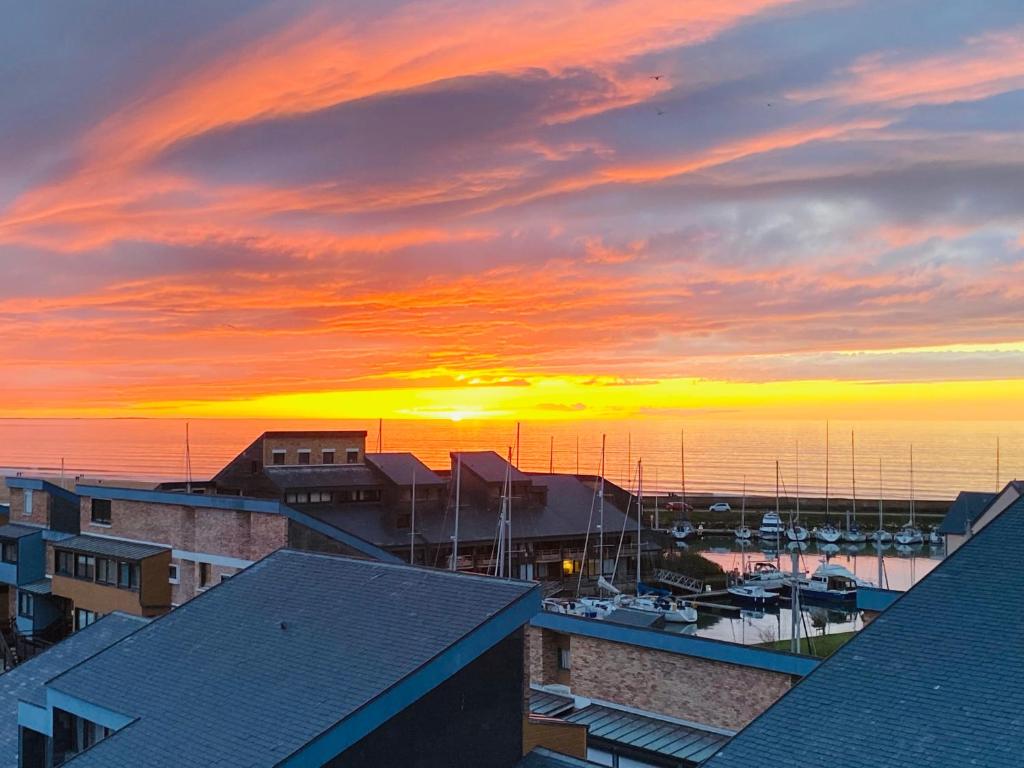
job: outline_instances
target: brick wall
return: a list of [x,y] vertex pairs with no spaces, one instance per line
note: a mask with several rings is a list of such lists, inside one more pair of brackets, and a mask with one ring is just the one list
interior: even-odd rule
[[11,488],[10,493],[10,507],[9,522],[14,523],[28,523],[36,525],[47,526],[49,522],[49,513],[51,501],[50,494],[44,491],[38,490],[31,491],[32,507],[30,515],[25,515],[26,507],[26,490],[21,488]]
[[599,699],[718,727],[740,729],[765,710],[790,688],[790,675],[574,635],[571,639],[571,687],[574,694]]

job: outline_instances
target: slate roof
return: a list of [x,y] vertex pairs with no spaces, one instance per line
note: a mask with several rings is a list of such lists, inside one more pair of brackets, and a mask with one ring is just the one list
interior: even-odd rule
[[55,542],[55,547],[64,550],[128,560],[141,560],[165,552],[171,551],[171,547],[138,543],[117,539],[85,535],[81,535]]
[[47,577],[27,584],[17,586],[19,590],[33,594],[40,595],[50,595],[52,592],[52,583],[51,578]]
[[88,627],[74,634],[47,650],[0,676],[0,768],[18,768],[18,701],[22,700],[41,706],[45,704],[45,682],[125,637],[148,623],[147,619],[118,612],[114,612],[103,617]]
[[[493,451],[480,451],[476,452],[451,452],[453,473],[456,465],[456,458],[461,455],[461,460],[463,471],[468,469],[487,483],[504,483],[508,466],[508,461]],[[531,477],[512,466],[511,471],[511,482],[529,482]]]
[[541,747],[537,747],[523,757],[517,765],[517,768],[591,768],[600,764],[562,754]]
[[589,738],[604,740],[620,746],[649,752],[690,765],[697,765],[716,752],[729,739],[727,735],[690,725],[686,725],[651,716],[612,708],[596,704],[592,704],[564,718],[566,722],[587,725]]
[[335,464],[333,465],[286,466],[268,466],[264,468],[265,476],[281,491],[322,488],[378,488],[381,482],[370,468],[362,464]]
[[1019,651],[1024,625],[1020,602],[1024,580],[1015,543],[1024,537],[1024,499],[1018,499],[741,732],[705,764],[710,768],[745,768],[752,765],[809,766],[836,765],[853,768],[984,766],[988,768],[1020,767],[1024,737],[1024,655]]
[[968,520],[973,524],[997,494],[992,493],[961,491],[936,531],[941,534],[965,534]]
[[75,768],[202,765],[262,767],[275,765],[395,686],[461,639],[513,605],[535,609],[518,601],[538,597],[534,584],[281,549],[150,624],[126,640],[51,681],[51,688],[138,719],[67,763]]
[[19,539],[33,534],[40,533],[43,529],[36,527],[14,524],[0,525],[0,538],[5,539]]
[[392,483],[399,486],[412,486],[414,470],[416,486],[432,486],[443,485],[447,482],[431,470],[412,453],[402,452],[390,453],[366,453],[365,460],[376,469]]
[[558,694],[543,690],[533,689],[530,694],[529,709],[531,714],[549,717],[555,717],[573,709],[575,700],[572,696]]

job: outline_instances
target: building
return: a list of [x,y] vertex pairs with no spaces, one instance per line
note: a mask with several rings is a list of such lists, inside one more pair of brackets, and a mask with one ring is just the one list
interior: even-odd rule
[[[122,639],[146,624],[148,620],[119,613],[112,613],[80,632],[0,676],[0,768],[19,768],[19,752],[30,756],[45,748],[45,741],[30,729],[19,729],[18,714],[21,707],[45,707],[45,684],[51,679]],[[25,743],[21,741],[20,731],[24,733]]]
[[226,766],[460,766],[514,768],[523,757],[525,737],[524,627],[540,607],[540,590],[535,584],[282,549],[167,615],[151,621],[104,650],[49,678],[42,693],[19,708],[23,768],[36,768],[65,760],[72,767],[215,765]]
[[969,529],[974,526],[997,495],[993,493],[962,491],[958,495],[954,502],[950,507],[945,517],[937,529],[938,533],[944,537],[946,552],[950,553],[960,546],[967,537]]
[[1016,496],[998,512],[980,515],[986,522],[939,565],[722,748],[706,765],[710,768],[746,768],[751,765],[817,766],[840,765],[850,768],[886,768],[890,766],[981,766],[1003,768],[1021,765],[1021,746],[1024,742],[1024,655],[1020,649],[1024,626],[1019,600],[1024,581],[1014,543],[1024,538],[1024,501],[1010,485],[1000,496]]

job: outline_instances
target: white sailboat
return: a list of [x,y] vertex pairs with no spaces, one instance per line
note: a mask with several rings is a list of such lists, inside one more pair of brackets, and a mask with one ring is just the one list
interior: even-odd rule
[[841,538],[842,534],[840,530],[831,522],[830,511],[830,487],[829,489],[830,446],[828,424],[826,424],[826,457],[825,480],[825,512],[826,518],[824,524],[814,530],[815,539],[819,542],[829,544],[838,542]]
[[883,501],[882,461],[880,457],[879,462],[879,509],[878,528],[870,534],[870,538],[878,545],[887,544],[892,541],[892,534],[884,529]]
[[908,547],[923,543],[923,537],[919,529],[916,527],[914,518],[915,514],[914,486],[913,469],[913,447],[911,444],[910,449],[910,515],[909,520],[894,537],[896,544],[903,547]]
[[797,543],[806,542],[809,537],[809,533],[807,529],[799,524],[800,501],[799,482],[799,446],[797,442],[796,467],[796,511],[795,518],[791,511],[789,524],[786,529],[786,537],[790,543]]
[[741,506],[741,522],[739,527],[735,529],[735,538],[742,540],[749,540],[752,536],[752,532],[745,522],[745,501],[746,497],[745,490],[745,474],[743,477],[743,492]]
[[850,543],[861,543],[866,540],[866,536],[861,530],[856,520],[856,483],[855,460],[855,440],[854,431],[851,429],[851,478],[852,498],[851,502],[852,512],[852,520],[849,512],[847,513],[846,524],[846,528],[843,534],[843,541]]

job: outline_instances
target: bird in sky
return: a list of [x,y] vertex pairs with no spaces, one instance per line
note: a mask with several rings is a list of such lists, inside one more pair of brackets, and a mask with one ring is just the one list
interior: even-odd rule
[[663,78],[663,75],[659,74],[657,75],[652,75],[651,74],[650,79],[659,80]]

